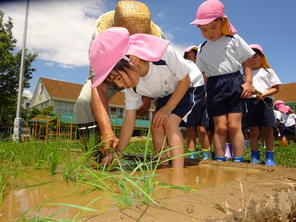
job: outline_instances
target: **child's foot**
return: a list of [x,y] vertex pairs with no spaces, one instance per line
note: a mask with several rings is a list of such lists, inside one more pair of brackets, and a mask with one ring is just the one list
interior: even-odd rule
[[223,157],[216,157],[218,156],[215,157],[216,161],[222,162],[226,162],[226,157],[225,156]]
[[274,152],[266,152],[266,160],[265,165],[268,166],[276,166],[274,159]]
[[205,160],[210,160],[211,158],[211,151],[202,151],[202,159]]
[[189,151],[190,155],[189,153],[188,158],[192,159],[196,159],[197,158],[196,153],[196,151]]
[[232,158],[234,163],[243,163],[243,157],[234,157]]
[[275,161],[271,159],[267,159],[265,163],[266,166],[276,166],[275,162],[273,162]]
[[252,151],[251,154],[251,162],[249,163],[254,164],[258,164],[260,161],[260,151]]

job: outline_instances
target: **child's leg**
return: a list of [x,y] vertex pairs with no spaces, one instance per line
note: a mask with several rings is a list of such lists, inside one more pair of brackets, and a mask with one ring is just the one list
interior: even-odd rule
[[171,114],[169,117],[167,122],[165,126],[165,131],[167,135],[169,147],[171,148],[174,147],[171,151],[173,157],[176,157],[172,160],[172,164],[173,168],[180,168],[184,167],[184,157],[177,157],[184,154],[184,147],[183,136],[181,132],[179,127],[181,120],[181,118],[174,114]]
[[261,132],[266,145],[266,151],[270,152],[274,152],[274,142],[273,131],[272,127],[262,127],[262,128]]
[[215,156],[218,157],[223,158],[225,155],[225,145],[227,134],[227,117],[226,115],[223,115],[219,116],[215,116],[214,119],[214,136],[213,138],[214,142]]
[[153,127],[151,123],[151,127],[152,141],[153,145],[155,154],[160,154],[158,153],[163,152],[159,155],[161,155],[161,159],[166,159],[168,158],[168,154],[169,153],[165,152],[162,151],[167,149],[167,147],[166,136],[165,131],[163,127],[164,126],[157,127]]
[[250,131],[250,135],[249,139],[250,141],[251,151],[258,151],[258,143],[260,135],[260,132],[259,127],[249,127]]
[[196,147],[196,132],[195,127],[187,127],[187,146],[189,151],[195,151]]
[[232,143],[233,150],[233,154],[234,158],[237,157],[243,157],[244,138],[242,131],[241,125],[242,119],[242,113],[230,113],[227,115],[228,125],[228,131],[230,139]]
[[210,149],[210,142],[207,132],[206,127],[202,126],[197,126],[197,133],[201,144],[201,148],[204,149]]

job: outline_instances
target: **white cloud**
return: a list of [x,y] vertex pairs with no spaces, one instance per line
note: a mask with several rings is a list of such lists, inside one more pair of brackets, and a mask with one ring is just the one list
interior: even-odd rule
[[[61,64],[65,67],[82,66],[88,65],[88,49],[96,18],[105,11],[104,6],[105,0],[87,0],[83,1],[73,0],[50,0],[46,1],[30,1],[27,40],[27,47],[30,51],[34,51],[38,53],[38,58]],[[23,35],[23,31],[25,12],[25,3],[9,1],[1,5],[1,10],[4,10],[6,16],[12,17],[14,25],[13,33],[18,42],[16,46],[21,47]]]
[[54,63],[50,62],[46,62],[45,65],[48,66],[54,66]]

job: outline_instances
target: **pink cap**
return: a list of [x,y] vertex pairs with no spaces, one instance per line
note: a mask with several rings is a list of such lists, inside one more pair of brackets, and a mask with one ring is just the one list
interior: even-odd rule
[[228,21],[227,16],[224,15],[224,7],[223,3],[218,0],[207,0],[201,4],[198,9],[196,13],[196,19],[189,24],[204,25],[206,25],[210,23],[216,19],[220,17],[223,17],[227,19],[227,33],[223,33],[226,34],[230,34],[232,35],[237,33],[236,29],[232,26],[232,24]]
[[276,100],[274,103],[274,106],[277,106],[281,104],[284,104],[284,101],[280,100]]
[[262,66],[265,68],[271,68],[271,67],[268,63],[267,59],[263,51],[262,47],[258,44],[250,44],[250,46],[249,44],[250,48],[259,50],[262,54],[264,56],[264,60],[262,62]]
[[93,82],[92,87],[95,87],[101,84],[107,77],[117,63],[126,55],[133,55],[147,61],[159,61],[166,49],[169,43],[169,41],[151,35],[145,34],[135,34],[130,36],[128,31],[126,28],[118,27],[115,27],[104,30],[94,39],[90,48],[89,56],[90,64],[95,74],[93,78]]
[[197,50],[198,50],[198,46],[194,45],[192,45],[188,46],[185,50],[185,52],[189,52],[194,49]]
[[264,54],[263,51],[262,47],[258,44],[250,44],[249,46],[253,49],[257,49],[263,54]]

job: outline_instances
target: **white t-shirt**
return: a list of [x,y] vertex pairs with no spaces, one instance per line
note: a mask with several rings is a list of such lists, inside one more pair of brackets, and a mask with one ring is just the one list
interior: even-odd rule
[[222,75],[239,71],[241,67],[243,62],[245,62],[248,58],[252,57],[255,53],[248,45],[239,35],[236,34],[231,37],[227,36],[223,36],[216,41],[212,41],[208,40],[201,48],[198,54],[197,65],[202,72],[204,72],[207,77],[210,77]]
[[191,86],[189,87],[196,87],[204,85],[204,80],[203,76],[201,72],[197,66],[194,62],[190,60],[186,60],[191,70],[189,74],[190,80],[191,78]]
[[[272,70],[274,69],[268,68],[269,69],[259,68],[261,69],[253,70],[253,81],[252,86],[257,90],[262,93],[264,93],[270,89],[271,87],[276,85],[281,84],[281,83],[278,77],[274,71]],[[268,97],[272,99],[273,99],[273,96],[266,96]],[[256,97],[256,95],[252,95],[251,97]]]
[[289,114],[286,114],[285,124],[284,122],[285,127],[290,127],[294,125],[295,125],[296,121],[296,115],[293,113]]
[[169,95],[174,92],[179,81],[183,79],[185,76],[191,72],[190,66],[188,64],[187,60],[184,59],[173,47],[169,45],[166,50],[160,61],[155,63],[149,61],[149,70],[146,76],[140,77],[138,85],[136,87],[136,91],[131,88],[125,90],[125,96],[126,110],[138,109],[142,104],[141,96],[145,96],[156,99],[162,97]]
[[281,122],[279,123],[284,123],[285,121],[285,114],[277,110],[273,110],[274,112],[275,120],[279,120]]

